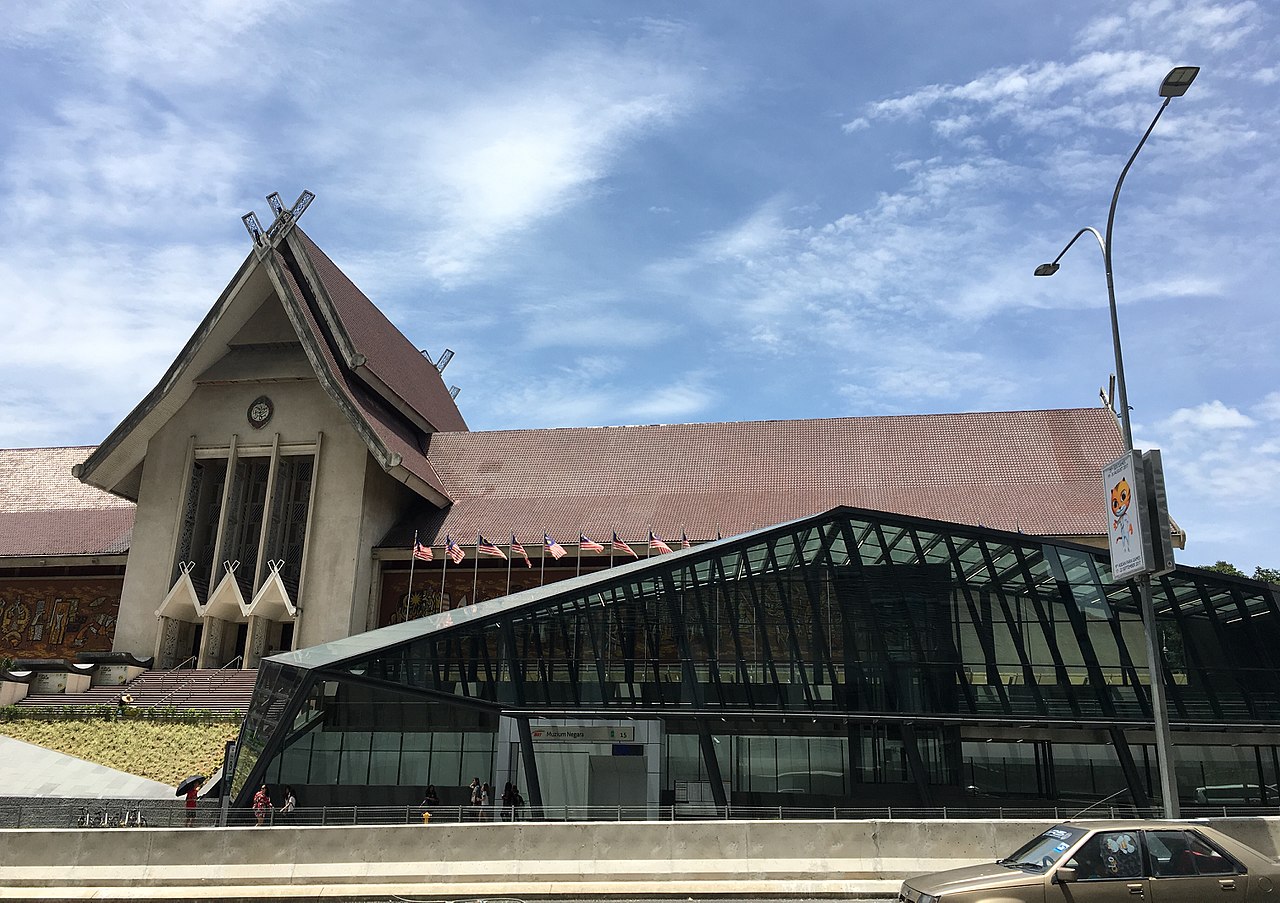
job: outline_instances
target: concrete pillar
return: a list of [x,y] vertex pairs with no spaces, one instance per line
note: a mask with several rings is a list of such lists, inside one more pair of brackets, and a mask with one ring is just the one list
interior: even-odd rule
[[222,657],[222,649],[225,631],[230,622],[207,615],[204,619],[204,625],[196,668],[218,668],[223,664]]
[[248,631],[246,641],[246,648],[242,665],[243,669],[256,669],[264,656],[270,639],[277,623],[262,616],[250,615],[248,622]]
[[155,659],[155,668],[165,670],[175,667],[179,662],[178,647],[183,623],[177,619],[162,616],[158,619],[156,648],[154,653]]

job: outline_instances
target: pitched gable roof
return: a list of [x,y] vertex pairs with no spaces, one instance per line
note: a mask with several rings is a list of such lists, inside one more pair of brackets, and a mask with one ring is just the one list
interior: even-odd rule
[[264,296],[276,295],[284,307],[321,385],[343,411],[381,466],[437,506],[450,502],[424,453],[426,433],[442,428],[465,432],[466,425],[437,371],[301,230],[292,225],[274,234],[270,243],[250,254],[160,382],[75,471],[81,481],[135,500],[148,440],[191,395],[197,378],[226,353],[226,345],[260,305]]
[[466,431],[467,426],[436,369],[363,293],[299,227],[291,232],[291,241],[295,240],[304,266],[317,276],[313,287],[330,302],[325,309],[336,315],[329,323],[343,339],[335,343],[335,350],[345,354],[345,363],[370,385],[387,388],[402,404],[398,406],[401,411],[423,419],[428,431]]
[[72,466],[85,458],[92,448],[56,448],[0,449],[0,557],[96,556],[122,553],[128,550],[134,518],[134,506],[129,502],[78,481],[72,475]]
[[845,505],[1041,535],[1098,536],[1106,534],[1100,468],[1121,455],[1123,444],[1113,413],[1103,408],[570,429],[443,433],[430,437],[429,454],[455,504],[444,512],[423,511],[394,530],[382,545],[404,545],[415,526],[426,536],[472,540],[475,534],[536,540],[543,532],[571,540],[582,530],[596,540],[615,531],[625,540],[645,537],[650,528],[669,541],[684,532],[699,540],[728,535]]

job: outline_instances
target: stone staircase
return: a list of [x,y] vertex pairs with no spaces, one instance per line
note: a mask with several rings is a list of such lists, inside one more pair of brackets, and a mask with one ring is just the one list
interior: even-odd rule
[[223,670],[207,669],[182,669],[165,672],[146,672],[124,686],[98,686],[81,693],[63,694],[29,695],[16,704],[21,707],[62,708],[92,706],[115,706],[119,697],[125,693],[132,697],[131,706],[143,708],[172,708],[180,710],[198,709],[224,715],[243,715],[248,709],[257,676],[257,670],[243,670],[236,668]]

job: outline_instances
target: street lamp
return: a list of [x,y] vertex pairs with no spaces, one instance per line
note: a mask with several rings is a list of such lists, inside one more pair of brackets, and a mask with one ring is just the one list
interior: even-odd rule
[[[1115,186],[1108,214],[1105,239],[1094,227],[1081,228],[1052,262],[1037,266],[1035,276],[1051,276],[1060,269],[1059,261],[1079,238],[1088,231],[1096,238],[1103,254],[1111,322],[1120,418],[1124,443],[1127,451],[1132,452],[1134,448],[1123,363],[1112,268],[1112,235],[1117,202],[1125,177],[1171,99],[1185,94],[1199,72],[1199,67],[1176,67],[1170,71],[1161,84],[1159,92],[1164,101],[1124,167]],[[1166,818],[1177,819],[1180,810],[1173,764],[1173,753],[1161,664],[1160,649],[1151,592],[1151,574],[1144,574],[1138,578],[1142,615],[1145,628],[1150,687],[1161,789]]]

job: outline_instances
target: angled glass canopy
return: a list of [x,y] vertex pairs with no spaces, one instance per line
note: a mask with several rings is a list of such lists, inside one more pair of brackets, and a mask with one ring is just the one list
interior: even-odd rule
[[[626,565],[265,660],[241,740],[233,787],[240,806],[264,779],[310,786],[388,786],[462,781],[473,771],[488,775],[502,753],[501,720],[513,719],[524,781],[535,795],[540,783],[530,723],[650,720],[661,722],[664,794],[687,752],[719,801],[739,787],[738,770],[759,771],[754,756],[774,757],[774,789],[799,746],[748,744],[746,734],[777,734],[804,744],[805,769],[813,771],[818,742],[834,787],[891,774],[878,757],[888,748],[901,750],[901,772],[923,798],[931,785],[960,788],[975,773],[965,742],[1000,739],[1013,720],[1026,731],[1101,733],[1138,800],[1148,789],[1122,732],[1150,728],[1151,714],[1137,595],[1133,584],[1111,584],[1105,550],[1016,534],[850,508],[837,508],[823,514]],[[1177,730],[1275,730],[1280,724],[1280,622],[1274,590],[1266,584],[1182,567],[1156,583],[1155,599],[1172,720]],[[731,752],[720,748],[716,730],[734,735]]]

